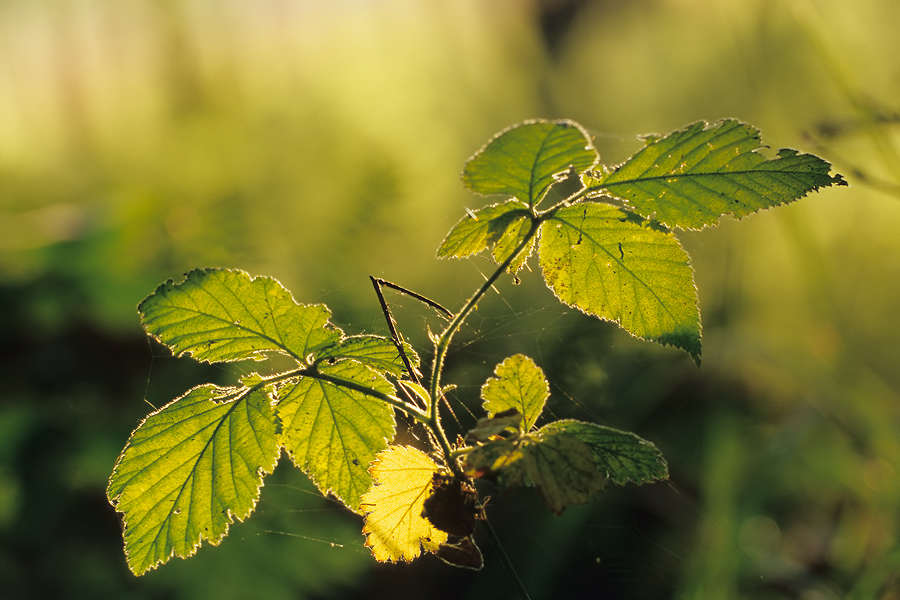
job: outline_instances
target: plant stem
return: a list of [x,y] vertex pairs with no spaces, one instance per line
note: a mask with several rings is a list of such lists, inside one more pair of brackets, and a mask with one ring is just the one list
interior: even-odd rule
[[439,404],[442,394],[440,381],[446,355],[452,338],[477,304],[498,279],[528,245],[536,234],[539,227],[543,220],[532,214],[531,227],[525,237],[511,254],[498,267],[486,280],[482,286],[475,292],[442,332],[435,344],[435,355],[431,375],[429,392],[431,403],[428,412],[431,421],[429,425],[436,432],[448,461],[448,465],[455,474],[462,475],[456,462],[451,460],[452,450],[440,423]]
[[306,368],[279,375],[272,380],[285,379],[301,375],[324,381],[348,388],[378,399],[408,414],[418,421],[427,425],[431,424],[430,419],[421,409],[400,399],[353,381],[329,375],[312,368]]

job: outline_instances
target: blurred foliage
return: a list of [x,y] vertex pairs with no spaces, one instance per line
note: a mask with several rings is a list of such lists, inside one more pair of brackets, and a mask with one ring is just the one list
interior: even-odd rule
[[[433,561],[401,566],[375,565],[362,543],[358,520],[316,496],[295,470],[279,468],[264,489],[258,512],[223,543],[136,580],[125,567],[118,518],[103,496],[107,476],[131,429],[155,406],[212,375],[146,342],[134,306],[164,280],[196,267],[228,266],[277,277],[304,302],[327,302],[349,334],[384,327],[366,275],[382,276],[452,306],[479,285],[481,261],[432,261],[443,234],[478,200],[465,193],[457,177],[463,163],[493,132],[529,117],[572,118],[591,127],[605,163],[622,159],[638,147],[636,134],[672,130],[695,120],[735,117],[755,124],[772,147],[795,147],[829,158],[852,185],[709,231],[681,235],[694,260],[704,322],[704,364],[699,370],[673,350],[655,349],[558,305],[528,272],[482,304],[444,379],[460,383],[452,406],[465,427],[479,387],[503,356],[529,352],[551,379],[553,416],[591,417],[654,441],[670,460],[670,483],[610,490],[605,501],[549,516],[534,494],[494,495],[488,513],[533,597],[602,595],[619,598],[900,598],[900,434],[900,286],[900,131],[899,4],[882,0],[602,0],[404,0],[323,2],[271,0],[6,0],[0,4],[0,328],[4,387],[0,397],[0,587],[8,597],[269,598],[375,596],[471,598],[508,596],[509,584],[487,540],[483,573],[461,573]],[[413,301],[397,299],[397,316],[407,336],[423,343],[426,317]]]

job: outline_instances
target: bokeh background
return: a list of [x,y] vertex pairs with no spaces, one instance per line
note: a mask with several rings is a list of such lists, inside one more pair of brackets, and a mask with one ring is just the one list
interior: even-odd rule
[[[367,275],[383,277],[454,307],[476,288],[491,265],[482,258],[452,262],[433,259],[438,243],[465,210],[486,203],[466,193],[458,179],[464,161],[499,129],[532,117],[573,118],[592,131],[605,162],[619,162],[639,148],[638,134],[670,131],[699,119],[735,117],[759,126],[768,145],[814,152],[832,162],[852,186],[824,191],[786,207],[679,236],[692,254],[704,323],[704,363],[699,370],[686,355],[639,341],[558,304],[533,270],[484,301],[459,340],[445,379],[459,384],[452,403],[462,428],[473,423],[478,388],[502,357],[526,351],[545,369],[554,390],[549,413],[627,428],[657,443],[670,462],[670,482],[610,489],[603,500],[550,516],[532,491],[491,499],[487,512],[532,598],[900,598],[900,364],[900,35],[900,4],[891,0],[329,0],[1,0],[0,15],[0,596],[6,598],[513,598],[509,576],[486,538],[478,537],[488,565],[479,573],[452,569],[430,556],[409,565],[376,565],[362,545],[359,519],[316,495],[302,474],[283,463],[268,480],[256,513],[220,544],[136,578],[124,565],[119,518],[105,499],[106,480],[130,432],[147,413],[202,381],[232,379],[242,366],[210,367],[172,358],[142,334],[135,306],[161,282],[197,267],[224,266],[277,277],[303,302],[326,302],[347,333],[385,331]],[[390,296],[402,332],[427,356],[428,313],[409,298]]]

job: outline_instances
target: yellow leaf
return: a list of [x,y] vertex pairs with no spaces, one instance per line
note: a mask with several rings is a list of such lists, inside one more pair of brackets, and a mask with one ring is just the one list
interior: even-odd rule
[[433,475],[441,469],[429,456],[414,448],[405,446],[392,446],[378,454],[370,469],[374,482],[373,486],[361,496],[361,508],[366,512],[363,533],[367,535],[366,544],[379,562],[404,560],[408,562],[421,555],[421,546],[432,552],[447,540],[447,534],[433,527],[428,520],[422,517],[425,499],[431,494]]

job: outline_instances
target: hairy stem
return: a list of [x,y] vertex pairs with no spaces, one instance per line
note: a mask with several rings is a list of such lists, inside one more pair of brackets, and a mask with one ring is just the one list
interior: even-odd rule
[[456,462],[451,460],[452,450],[440,423],[439,404],[442,397],[441,384],[441,375],[446,357],[452,338],[477,304],[491,288],[495,282],[509,267],[531,242],[543,220],[532,214],[531,227],[526,235],[516,248],[498,267],[486,280],[482,286],[472,295],[463,307],[454,317],[435,342],[435,353],[431,375],[429,393],[431,402],[428,412],[431,421],[429,425],[437,432],[445,455],[448,459],[449,467],[458,475],[462,475]]

